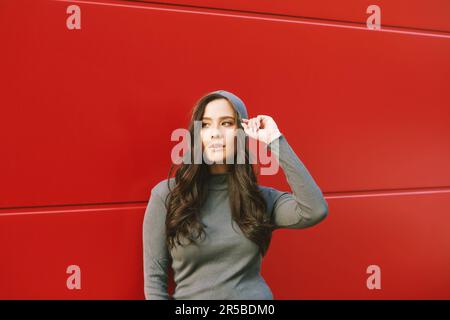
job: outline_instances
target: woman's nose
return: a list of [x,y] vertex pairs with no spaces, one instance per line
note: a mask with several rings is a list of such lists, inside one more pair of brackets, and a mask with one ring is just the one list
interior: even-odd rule
[[220,128],[215,127],[211,127],[210,129],[210,133],[211,137],[222,136],[222,132]]

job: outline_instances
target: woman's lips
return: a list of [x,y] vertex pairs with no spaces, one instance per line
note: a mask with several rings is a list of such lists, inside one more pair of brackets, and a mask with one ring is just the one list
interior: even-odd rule
[[225,145],[221,144],[215,143],[217,144],[212,144],[210,147],[210,148],[215,149],[220,149],[225,147],[223,146]]

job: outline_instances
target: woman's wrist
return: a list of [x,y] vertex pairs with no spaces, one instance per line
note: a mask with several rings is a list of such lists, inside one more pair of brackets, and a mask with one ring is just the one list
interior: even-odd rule
[[282,136],[282,133],[278,130],[276,131],[268,137],[267,142],[266,140],[267,145],[269,145],[276,140]]

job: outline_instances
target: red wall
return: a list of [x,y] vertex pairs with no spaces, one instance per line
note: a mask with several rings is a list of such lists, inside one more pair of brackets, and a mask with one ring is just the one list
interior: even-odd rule
[[[329,216],[323,223],[306,230],[276,230],[263,266],[263,275],[273,291],[275,299],[381,299],[450,298],[450,25],[449,1],[348,1],[338,6],[336,1],[208,1],[172,0],[167,5],[128,1],[101,1],[4,0],[0,2],[1,115],[0,120],[0,299],[143,299],[142,250],[142,217],[153,186],[168,175],[172,130],[187,125],[191,108],[198,98],[211,90],[226,89],[239,95],[246,103],[251,117],[261,114],[270,114],[322,189],[329,205]],[[366,29],[366,8],[373,3],[381,7],[382,31]],[[80,266],[82,290],[68,290],[66,268],[73,263]],[[81,30],[68,30],[66,7],[76,3],[81,9]],[[368,265],[381,267],[381,290],[369,290],[366,285]],[[276,177],[262,177],[260,183],[289,190],[282,171]]]

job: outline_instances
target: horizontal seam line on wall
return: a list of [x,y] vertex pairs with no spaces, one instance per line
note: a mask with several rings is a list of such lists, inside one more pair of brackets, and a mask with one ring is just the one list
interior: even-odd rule
[[[258,20],[267,20],[281,22],[315,25],[326,27],[331,27],[370,31],[373,32],[383,32],[404,34],[422,36],[446,38],[450,38],[450,31],[435,30],[429,29],[423,29],[400,26],[386,25],[381,24],[381,30],[371,30],[367,28],[365,23],[339,20],[326,19],[302,17],[291,15],[267,13],[229,9],[224,9],[208,7],[202,7],[196,6],[149,2],[129,1],[121,0],[130,3],[144,3],[149,6],[125,4],[120,4],[104,2],[94,2],[87,0],[53,0],[51,1],[65,2],[73,4],[78,3],[133,8],[140,8],[150,10],[181,12],[197,14],[226,16],[238,18],[242,18]],[[207,12],[187,10],[181,8],[191,8],[215,11],[223,11],[221,12]],[[159,7],[151,7],[150,4],[155,4],[168,7],[177,7],[178,9],[165,8]],[[245,16],[244,13],[259,15],[265,15],[270,17]],[[306,19],[312,21],[291,20],[287,20],[288,18],[295,19]],[[233,12],[238,14],[233,14]]]
[[[123,1],[133,3],[140,3],[149,4],[164,5],[178,7],[183,7],[201,9],[208,9],[222,11],[228,11],[240,13],[259,14],[261,15],[276,16],[292,18],[305,19],[321,21],[327,21],[341,23],[347,23],[356,24],[364,26],[366,25],[365,23],[356,21],[348,20],[330,19],[317,17],[301,16],[292,14],[282,13],[268,12],[245,10],[227,8],[200,6],[189,4],[181,4],[161,2],[154,1],[136,0],[121,0]],[[450,34],[450,30],[442,30],[434,29],[418,28],[407,26],[391,25],[387,25],[381,24],[385,27],[396,28],[414,31],[433,32],[442,33],[446,33]]]
[[[63,213],[88,212],[128,210],[135,209],[141,210],[146,208],[148,201],[138,201],[134,202],[101,203],[85,204],[58,205],[44,206],[14,207],[0,209],[0,216],[22,215]],[[333,199],[356,198],[382,197],[389,196],[427,195],[439,193],[450,193],[450,187],[441,187],[437,188],[421,188],[399,189],[383,189],[375,190],[353,191],[331,192],[324,193],[325,200]],[[51,208],[54,207],[58,207],[58,209],[43,211],[35,211],[17,212],[7,213],[9,212],[1,213],[7,210],[30,209],[38,209]],[[70,207],[73,206],[92,206],[95,208],[84,209],[79,208],[77,209],[59,209],[59,207]],[[94,206],[116,205],[120,204],[128,204],[129,206],[118,207],[96,208]]]

